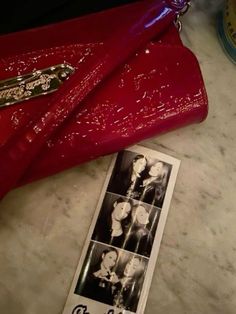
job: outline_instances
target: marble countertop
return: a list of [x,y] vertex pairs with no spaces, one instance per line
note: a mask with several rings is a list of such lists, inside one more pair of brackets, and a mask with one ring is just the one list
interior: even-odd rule
[[[174,156],[182,161],[155,271],[145,313],[150,314],[197,314],[201,313],[214,314],[234,314],[236,307],[236,250],[235,233],[236,213],[235,209],[236,197],[236,146],[235,142],[236,128],[236,93],[235,89],[236,67],[227,58],[223,52],[217,39],[214,21],[202,12],[194,10],[184,18],[182,37],[184,42],[197,56],[200,63],[209,97],[209,116],[204,123],[187,127],[143,142],[143,145]],[[62,312],[83,245],[100,193],[111,158],[107,156],[13,191],[0,203],[0,313],[15,314],[58,314]]]

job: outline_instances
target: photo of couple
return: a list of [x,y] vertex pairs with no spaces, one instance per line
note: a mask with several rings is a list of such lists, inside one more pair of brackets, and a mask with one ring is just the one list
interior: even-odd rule
[[118,154],[107,186],[100,204],[97,210],[96,220],[92,228],[90,242],[76,285],[74,293],[101,303],[116,307],[118,309],[136,312],[138,305],[149,261],[152,256],[152,250],[155,254],[154,239],[158,239],[158,225],[161,213],[165,208],[165,203],[166,192],[172,169],[172,165],[159,159],[132,151],[123,151]]
[[115,155],[112,161],[106,177],[80,260],[63,313],[68,314],[84,310],[89,313],[117,314],[126,313],[143,313],[151,283],[151,279],[155,268],[155,264],[160,247],[161,241],[180,162],[176,159],[159,152],[140,146],[134,146]]
[[109,244],[122,249],[148,257],[150,256],[160,214],[161,210],[155,207],[136,200],[110,193],[106,193],[94,230],[92,237],[93,240]]
[[162,208],[169,179],[172,166],[167,163],[157,159],[152,159],[146,156],[129,151],[124,151],[119,153],[108,186],[107,191],[141,201],[157,207]]
[[118,308],[131,311],[132,312],[136,312],[137,307],[144,279],[148,261],[146,258],[127,252],[122,251],[104,244],[98,243],[91,241],[90,246],[81,271],[74,293]]

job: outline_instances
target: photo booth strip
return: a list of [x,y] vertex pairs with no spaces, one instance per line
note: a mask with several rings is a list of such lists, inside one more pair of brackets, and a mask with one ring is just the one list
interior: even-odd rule
[[[180,163],[180,161],[168,155],[140,146],[134,146],[115,155],[111,163],[88,234],[66,303],[62,314],[124,314],[134,313],[143,314],[147,300],[153,274],[167,217]],[[151,246],[151,253],[145,254],[138,244],[147,240]],[[117,241],[109,241],[109,233],[117,236]],[[137,241],[137,245],[125,245],[131,238],[133,234],[132,241]],[[126,170],[126,183],[121,181]],[[121,199],[125,201],[117,207],[118,199],[122,203]],[[153,193],[146,197],[147,190]],[[158,216],[157,223],[151,220]],[[161,203],[156,201],[160,198],[160,192],[162,199]],[[150,214],[147,220],[145,210]],[[106,237],[100,236],[107,232]],[[154,215],[155,210],[159,215]],[[137,164],[137,160],[143,159]],[[158,208],[157,204],[162,204]],[[126,224],[122,223],[126,219]]]

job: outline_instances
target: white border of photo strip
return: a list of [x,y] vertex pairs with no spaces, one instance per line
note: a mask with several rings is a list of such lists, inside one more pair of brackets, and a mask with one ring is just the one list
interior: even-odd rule
[[[125,150],[135,153],[141,154],[145,156],[165,162],[171,165],[172,167],[168,184],[157,228],[158,231],[155,236],[150,257],[149,260],[140,296],[136,313],[143,314],[145,309],[153,274],[158,254],[169,209],[180,164],[180,160],[177,159],[165,154],[137,145]],[[62,314],[123,314],[134,313],[127,310],[121,309],[78,295],[74,293],[82,267],[91,241],[96,242],[92,240],[92,236],[107,189],[108,185],[116,160],[118,154],[116,154],[113,159],[109,168],[106,178],[90,228],[84,245],[78,266],[73,280],[65,306]],[[77,306],[82,305],[84,306]]]

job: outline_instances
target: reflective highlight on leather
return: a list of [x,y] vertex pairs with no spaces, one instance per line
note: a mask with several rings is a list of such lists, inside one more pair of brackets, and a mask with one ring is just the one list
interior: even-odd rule
[[201,122],[207,115],[207,99],[201,75],[197,61],[190,51],[183,47],[156,44],[152,43],[148,46],[120,70],[115,73],[104,85],[86,100],[71,119],[67,121],[63,128],[57,136],[47,142],[47,146],[26,174],[22,182],[27,182],[62,170],[99,156],[114,152],[149,137],[195,122]]

